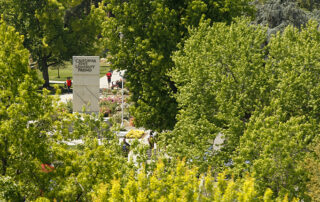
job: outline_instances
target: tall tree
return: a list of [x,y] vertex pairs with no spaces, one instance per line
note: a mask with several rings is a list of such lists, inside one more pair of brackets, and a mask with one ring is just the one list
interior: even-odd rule
[[237,157],[242,159],[242,166],[246,160],[249,164],[241,168],[254,172],[260,179],[258,183],[263,187],[269,187],[280,194],[284,192],[289,192],[302,199],[309,200],[304,191],[306,191],[307,173],[299,161],[305,158],[308,153],[308,147],[312,141],[319,133],[319,115],[320,83],[318,77],[320,73],[320,65],[318,56],[320,53],[320,38],[319,23],[312,21],[300,30],[291,26],[287,27],[282,34],[279,33],[270,39],[268,46],[268,58],[266,61],[266,67],[270,69],[272,73],[269,79],[274,87],[270,95],[271,99],[270,106],[259,112],[259,119],[252,118],[244,135],[241,139],[241,143]]
[[[174,54],[175,67],[170,74],[178,89],[176,96],[179,106],[178,121],[173,130],[160,135],[164,140],[166,153],[173,156],[185,157],[188,162],[202,166],[206,170],[208,166],[217,169],[227,167],[234,167],[234,174],[242,175],[249,170],[257,180],[257,185],[261,191],[269,186],[276,195],[283,195],[290,192],[289,198],[298,197],[305,200],[309,199],[305,192],[308,178],[305,171],[299,163],[305,157],[312,139],[319,133],[319,117],[320,83],[318,78],[320,74],[320,65],[318,56],[320,52],[320,34],[317,22],[311,22],[300,30],[291,26],[286,28],[283,33],[272,36],[266,45],[267,37],[266,28],[253,25],[248,21],[241,20],[228,26],[222,23],[216,23],[211,26],[207,23],[203,23],[197,30],[191,32],[191,36],[185,43],[184,48]],[[220,147],[212,145],[218,133],[222,134],[223,141]],[[195,75],[193,79],[188,78],[190,74]]]
[[[185,43],[184,48],[174,54],[175,67],[170,73],[171,78],[175,83],[178,89],[176,97],[180,109],[177,117],[178,121],[173,130],[163,135],[168,152],[175,156],[185,157],[190,161],[202,166],[206,171],[208,164],[212,164],[212,160],[222,156],[226,162],[230,161],[230,154],[237,146],[246,124],[254,112],[269,102],[270,89],[266,87],[268,84],[268,73],[264,67],[265,49],[261,47],[266,43],[266,30],[261,27],[252,26],[248,21],[238,21],[229,26],[225,23],[216,23],[211,27],[209,22],[204,22],[200,24],[199,28],[190,32],[191,36]],[[224,133],[224,142],[222,150],[213,150],[212,145],[214,140],[218,133]],[[217,163],[209,166],[219,166],[223,163]]]
[[[15,27],[20,33],[25,36],[24,45],[30,52],[33,60],[37,63],[38,67],[42,72],[43,78],[45,81],[44,86],[48,88],[49,82],[48,67],[60,63],[64,60],[69,59],[75,54],[94,54],[97,50],[97,42],[100,31],[100,24],[104,14],[99,8],[91,7],[91,3],[85,0],[83,1],[60,0],[56,1],[52,0],[33,1],[15,0],[2,1],[0,7],[2,10],[4,20],[9,24]],[[85,1],[85,6],[78,6],[84,4]]]
[[112,62],[114,68],[127,70],[126,76],[130,90],[132,93],[132,99],[135,103],[133,111],[138,126],[143,126],[150,129],[161,131],[161,130],[172,129],[176,121],[177,103],[172,95],[176,92],[176,87],[174,83],[167,74],[174,64],[171,58],[172,52],[176,50],[179,43],[183,44],[184,39],[188,36],[188,32],[187,28],[190,26],[197,26],[201,18],[213,19],[211,21],[224,21],[231,22],[232,18],[236,16],[249,13],[251,14],[251,10],[247,0],[240,1],[236,0],[227,1],[223,0],[190,0],[186,1],[138,0],[129,1],[115,0],[109,0],[106,7],[115,17],[108,18],[104,25],[104,34],[106,41],[106,46],[113,57]]

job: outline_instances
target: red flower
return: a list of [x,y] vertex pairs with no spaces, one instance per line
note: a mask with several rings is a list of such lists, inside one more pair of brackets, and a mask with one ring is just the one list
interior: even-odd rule
[[47,173],[51,172],[55,169],[54,166],[47,164],[41,164],[41,171],[45,173]]

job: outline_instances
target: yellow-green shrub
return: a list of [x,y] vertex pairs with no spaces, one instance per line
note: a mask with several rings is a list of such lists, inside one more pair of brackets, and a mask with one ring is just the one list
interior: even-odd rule
[[[120,180],[115,180],[107,185],[102,184],[93,191],[92,196],[93,201],[166,201],[237,201],[241,202],[254,201],[263,201],[267,202],[272,201],[288,201],[287,196],[276,198],[272,196],[273,194],[271,190],[267,189],[263,195],[259,194],[255,186],[255,179],[248,175],[242,179],[235,180],[228,178],[225,173],[221,173],[215,176],[210,172],[205,175],[198,175],[198,168],[191,168],[183,161],[179,162],[173,170],[167,169],[164,163],[159,161],[156,167],[151,173],[147,174],[148,172],[143,169],[137,174],[132,173],[125,183],[120,185]],[[295,198],[291,201],[297,201]]]
[[126,138],[137,138],[137,139],[141,138],[144,134],[146,132],[139,130],[131,130],[126,134]]

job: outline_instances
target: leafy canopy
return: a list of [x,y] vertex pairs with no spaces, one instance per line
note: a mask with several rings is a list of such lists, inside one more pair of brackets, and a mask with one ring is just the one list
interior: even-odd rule
[[168,73],[174,65],[171,57],[173,52],[177,50],[177,45],[185,40],[188,36],[188,26],[197,27],[201,18],[210,19],[213,21],[222,21],[231,22],[232,18],[244,14],[251,14],[252,10],[247,0],[227,0],[209,0],[171,1],[153,0],[155,1],[143,0],[136,0],[128,2],[119,0],[106,1],[107,5],[107,10],[114,16],[107,19],[103,25],[104,29],[103,35],[105,39],[105,45],[113,57],[112,60],[113,68],[127,70],[126,77],[130,91],[132,94],[132,100],[135,104],[132,111],[136,121],[136,125],[145,127],[145,128],[159,131],[172,129],[176,122],[177,104],[173,95],[176,91],[175,83],[169,78]]
[[[177,116],[178,121],[173,131],[163,135],[165,145],[167,145],[168,151],[181,157],[186,157],[196,164],[203,164],[205,171],[207,166],[208,160],[213,158],[217,160],[221,157],[225,162],[229,161],[231,152],[237,147],[240,137],[245,129],[246,122],[249,120],[253,112],[262,108],[269,100],[270,89],[267,88],[268,82],[268,72],[264,67],[265,49],[260,47],[266,42],[266,32],[264,28],[250,25],[248,21],[239,20],[229,26],[225,23],[214,23],[211,27],[209,22],[202,22],[198,28],[191,31],[191,37],[185,42],[185,46],[174,54],[175,67],[170,73],[171,78],[176,84],[178,90],[175,96],[180,108],[179,112]],[[223,133],[224,146],[219,152],[212,149],[213,141],[218,133]]]
[[[320,33],[316,22],[309,22],[307,26],[299,30],[289,26],[282,34],[278,33],[267,44],[266,29],[262,27],[251,25],[249,21],[241,19],[229,25],[222,23],[214,23],[211,27],[208,22],[201,23],[199,28],[191,30],[191,36],[180,50],[175,53],[173,59],[176,65],[169,74],[177,87],[176,99],[180,110],[177,116],[178,121],[173,130],[161,135],[161,142],[167,153],[175,157],[186,158],[188,163],[198,165],[201,169],[205,170],[210,166],[218,170],[228,167],[234,168],[233,173],[239,176],[243,176],[245,171],[250,171],[257,180],[257,184],[260,195],[266,187],[270,187],[277,196],[290,192],[289,198],[296,197],[310,199],[305,194],[308,178],[305,174],[305,169],[298,164],[306,156],[308,146],[313,138],[319,133],[319,105],[320,95],[319,72],[320,68],[318,59],[319,51]],[[222,138],[222,143],[218,146],[212,144],[219,133]]]

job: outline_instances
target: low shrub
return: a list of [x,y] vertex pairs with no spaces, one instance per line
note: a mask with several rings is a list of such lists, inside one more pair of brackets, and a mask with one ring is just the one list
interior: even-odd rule
[[142,137],[143,136],[145,132],[140,130],[131,130],[126,134],[126,138],[133,138],[131,139],[135,138],[138,139]]

